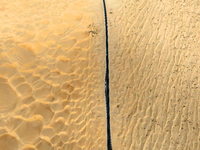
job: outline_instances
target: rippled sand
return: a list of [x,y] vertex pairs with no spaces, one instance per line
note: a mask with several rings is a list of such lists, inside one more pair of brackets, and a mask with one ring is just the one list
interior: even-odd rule
[[200,53],[200,4],[198,0],[188,1],[190,0],[158,0],[154,1],[142,0],[109,0],[107,5],[108,11],[109,25],[110,67],[110,73],[111,115],[111,127],[113,150],[200,150],[200,134],[199,129],[200,121],[199,116],[200,94],[199,90],[200,84],[199,79]]
[[34,0],[30,1],[24,0],[1,0],[0,3],[0,103],[0,150],[71,150],[106,149],[106,128],[104,88],[104,66],[105,48],[103,11],[101,2],[96,2],[89,0],[61,0],[57,1],[39,0]]

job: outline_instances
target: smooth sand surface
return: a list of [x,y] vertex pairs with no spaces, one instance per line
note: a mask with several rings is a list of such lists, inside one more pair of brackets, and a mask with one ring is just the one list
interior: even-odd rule
[[199,129],[200,121],[199,117],[200,113],[199,75],[200,45],[200,4],[198,0],[189,1],[190,0],[111,0],[107,2],[109,25],[110,74],[111,114],[111,127],[113,150],[200,150],[200,134]]
[[104,18],[102,1],[84,0],[11,0],[0,0],[0,104],[0,150],[98,150],[106,150],[106,124],[104,84],[105,48],[104,23]]

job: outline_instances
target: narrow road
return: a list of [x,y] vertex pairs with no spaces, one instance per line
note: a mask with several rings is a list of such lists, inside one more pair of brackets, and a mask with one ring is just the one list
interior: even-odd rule
[[105,81],[105,91],[106,105],[107,121],[107,150],[112,150],[111,134],[110,123],[110,102],[109,85],[109,54],[108,37],[108,32],[107,15],[106,4],[105,0],[103,0],[104,13],[105,19],[105,28],[106,44],[106,64]]

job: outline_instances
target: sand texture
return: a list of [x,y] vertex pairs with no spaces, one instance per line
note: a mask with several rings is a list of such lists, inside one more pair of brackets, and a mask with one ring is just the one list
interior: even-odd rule
[[189,1],[189,0],[111,0],[107,2],[109,25],[110,69],[110,83],[111,105],[111,127],[113,150],[200,150],[200,134],[199,130],[200,124],[200,97],[199,86],[200,88],[199,76],[200,64],[199,60],[200,56],[200,4],[198,0]]
[[106,150],[106,121],[104,85],[104,67],[105,47],[104,24],[103,8],[101,2],[95,2],[91,0],[7,0],[0,0],[0,104],[0,150],[99,150]]

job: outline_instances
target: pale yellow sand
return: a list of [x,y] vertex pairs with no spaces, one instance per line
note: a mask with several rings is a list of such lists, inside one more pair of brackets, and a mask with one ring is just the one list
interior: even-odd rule
[[106,149],[106,122],[104,90],[104,70],[105,49],[104,26],[104,20],[102,2],[95,2],[91,0],[33,0],[29,1],[25,0],[0,0],[0,104],[0,150],[84,150],[89,150]]
[[199,108],[200,100],[199,84],[200,36],[200,4],[198,0],[188,1],[190,0],[158,0],[154,1],[144,0],[111,0],[107,2],[109,23],[110,53],[111,115],[111,125],[113,149],[116,150],[200,150],[200,134],[199,130],[200,124]]

